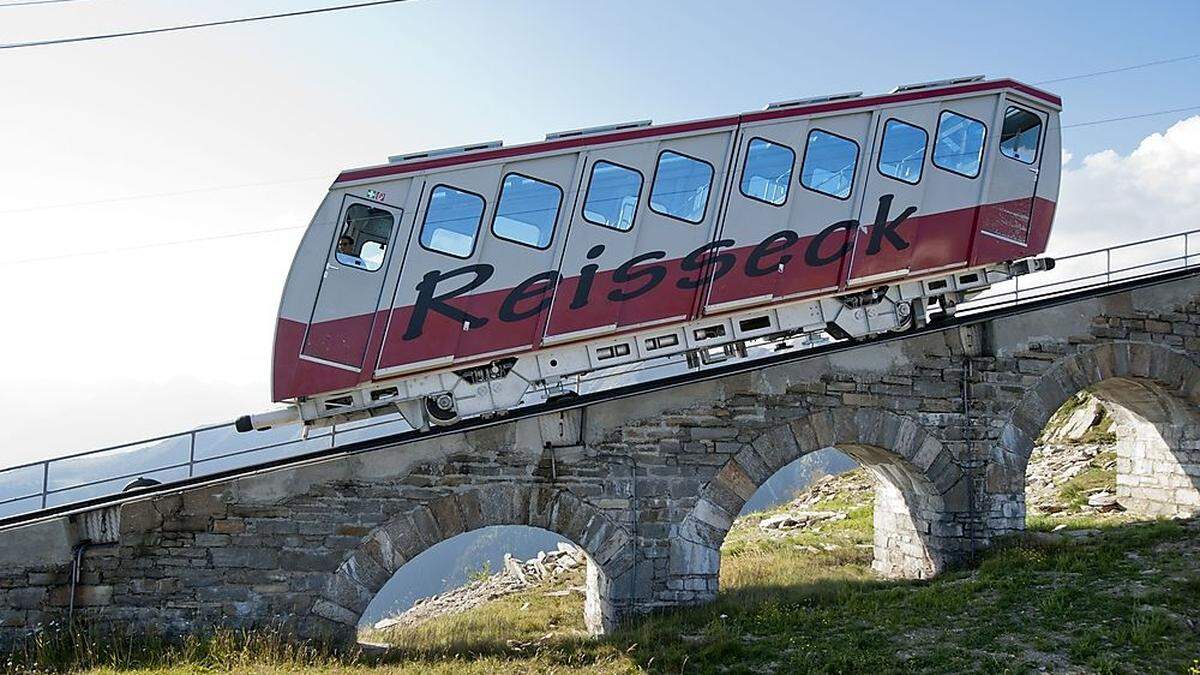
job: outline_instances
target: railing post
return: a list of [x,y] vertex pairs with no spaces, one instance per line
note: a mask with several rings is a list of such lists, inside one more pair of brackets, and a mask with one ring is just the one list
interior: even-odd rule
[[196,442],[196,436],[195,431],[189,432],[189,444],[190,446],[189,451],[188,474],[189,478],[194,477],[195,448]]
[[47,507],[48,487],[48,478],[50,461],[43,462],[43,480],[41,500],[41,508],[45,509]]
[[1106,284],[1111,284],[1111,248],[1105,249],[1106,257]]
[[1014,304],[1019,304],[1020,300],[1020,276],[1014,276]]

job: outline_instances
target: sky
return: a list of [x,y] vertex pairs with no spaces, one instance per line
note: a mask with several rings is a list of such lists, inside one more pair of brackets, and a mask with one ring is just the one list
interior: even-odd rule
[[[542,139],[546,132],[638,119],[666,122],[755,110],[772,101],[845,91],[884,92],[899,84],[977,73],[1035,82],[1198,53],[1200,2],[1141,2],[882,3],[544,2],[415,0],[388,6],[164,35],[0,51],[0,374],[0,466],[192,428],[271,408],[268,383],[272,334],[281,288],[303,228],[339,169],[381,163],[390,155],[496,139],[512,144]],[[1063,252],[1200,226],[1200,109],[1188,112],[1064,129],[1065,174],[1052,250]],[[7,7],[0,0],[0,44],[306,9],[337,0],[94,0]],[[1043,85],[1064,98],[1063,125],[1200,105],[1200,58],[1150,68]]]

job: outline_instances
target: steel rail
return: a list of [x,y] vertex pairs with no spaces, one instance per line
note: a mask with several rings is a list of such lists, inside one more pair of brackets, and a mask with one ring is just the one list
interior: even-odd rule
[[892,333],[856,341],[841,341],[801,351],[781,353],[753,360],[741,360],[704,369],[618,387],[605,391],[523,407],[508,415],[468,420],[452,426],[436,428],[427,432],[409,431],[356,441],[326,449],[299,454],[245,467],[239,467],[172,482],[45,508],[41,510],[0,518],[0,530],[56,517],[71,515],[150,496],[176,493],[202,486],[288,467],[295,467],[388,448],[414,441],[453,435],[556,412],[561,412],[788,363],[799,362],[871,345],[883,344],[1070,303],[1193,277],[1200,277],[1200,267],[1174,270],[1116,282],[1104,286],[1073,291],[1018,304],[952,317],[907,333]]

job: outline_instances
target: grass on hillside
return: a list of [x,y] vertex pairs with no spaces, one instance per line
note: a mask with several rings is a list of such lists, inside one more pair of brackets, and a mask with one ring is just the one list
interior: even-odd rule
[[10,669],[36,665],[94,673],[301,672],[340,674],[550,672],[622,673],[643,672],[787,672],[840,673],[1085,671],[1103,673],[1200,671],[1200,569],[1193,563],[1200,551],[1200,522],[1124,522],[1106,515],[1042,517],[1030,523],[1031,529],[1098,529],[1095,536],[1015,537],[984,553],[976,565],[925,582],[880,580],[870,572],[871,505],[857,497],[846,503],[823,502],[818,508],[840,506],[850,513],[845,520],[822,523],[822,531],[765,536],[757,527],[758,515],[741,520],[730,534],[723,555],[721,596],[711,605],[651,615],[599,640],[585,636],[580,596],[547,597],[544,588],[510,596],[464,614],[443,617],[390,635],[396,647],[384,653],[360,652],[339,654],[313,646],[295,646],[278,634],[223,633],[211,639],[142,648],[136,640],[111,640],[84,648],[47,641],[40,649],[17,657]]

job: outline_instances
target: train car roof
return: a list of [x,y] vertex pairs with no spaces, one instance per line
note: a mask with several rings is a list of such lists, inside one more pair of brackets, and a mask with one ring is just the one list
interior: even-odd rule
[[497,142],[462,147],[454,152],[438,156],[420,155],[407,160],[343,171],[334,181],[333,188],[345,183],[403,175],[446,167],[570,149],[587,146],[735,126],[739,124],[862,108],[963,94],[1010,89],[1031,97],[1057,110],[1061,108],[1061,97],[1012,79],[983,80],[980,76],[944,81],[901,86],[888,93],[863,97],[854,94],[818,99],[811,103],[784,104],[753,112],[689,121],[656,125],[641,124],[619,125],[612,131],[561,136],[551,135],[550,140],[503,147]]

